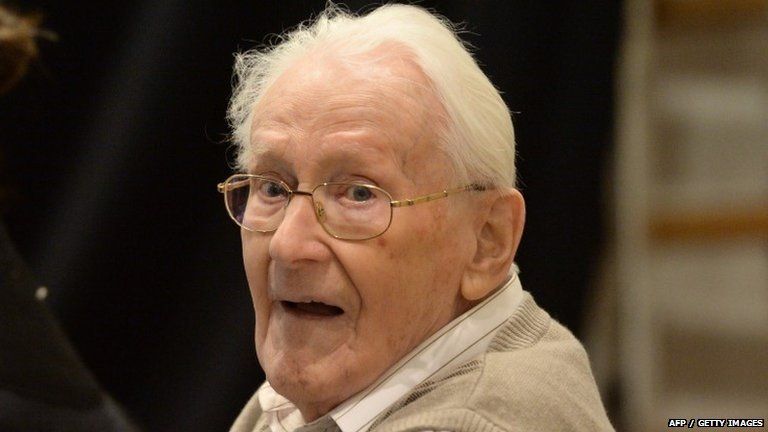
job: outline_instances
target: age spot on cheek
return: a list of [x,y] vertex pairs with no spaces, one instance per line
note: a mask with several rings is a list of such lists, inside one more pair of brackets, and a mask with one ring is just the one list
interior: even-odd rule
[[[378,237],[375,239],[377,247],[382,248],[380,249],[385,250],[387,249],[388,241],[381,237]],[[390,261],[396,258],[397,252],[391,249],[387,251],[387,256]]]

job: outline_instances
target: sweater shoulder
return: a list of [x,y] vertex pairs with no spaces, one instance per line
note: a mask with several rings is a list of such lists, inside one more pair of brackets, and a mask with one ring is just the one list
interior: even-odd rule
[[548,430],[558,429],[580,431],[594,431],[613,430],[605,412],[586,352],[580,342],[563,326],[550,318],[548,329],[535,344],[510,351],[490,351],[484,355],[482,371],[477,377],[471,394],[466,402],[466,406],[482,414],[494,423],[508,425],[510,430]]
[[586,353],[578,340],[569,331],[536,305],[527,292],[521,305],[496,334],[484,355],[457,368],[437,381],[423,383],[389,410],[380,430],[449,430],[494,431],[560,430],[592,431],[613,430],[603,408]]

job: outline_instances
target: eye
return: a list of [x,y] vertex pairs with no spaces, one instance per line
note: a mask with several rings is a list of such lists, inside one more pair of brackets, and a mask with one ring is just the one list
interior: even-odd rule
[[269,198],[273,198],[284,197],[288,195],[288,190],[284,186],[277,182],[269,181],[263,181],[259,187],[259,194],[265,197]]
[[365,202],[375,197],[375,195],[372,190],[368,187],[360,185],[350,185],[347,189],[345,194],[345,198],[349,199],[356,202]]

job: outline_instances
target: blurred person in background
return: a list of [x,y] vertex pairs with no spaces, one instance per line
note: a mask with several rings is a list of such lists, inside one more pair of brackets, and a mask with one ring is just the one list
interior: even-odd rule
[[[100,387],[92,375],[83,364],[44,302],[48,290],[38,284],[14,247],[4,225],[0,219],[0,432],[69,431],[135,431],[118,407]],[[36,38],[47,33],[38,29],[38,18],[22,16],[0,4],[0,97],[21,80],[30,63],[37,55]],[[6,185],[0,185],[0,210],[6,206],[10,194]]]
[[228,112],[238,150],[238,172],[219,185],[231,218],[241,227],[243,259],[256,317],[255,336],[257,355],[267,378],[233,424],[232,431],[491,430],[612,430],[599,396],[585,351],[573,335],[538,306],[522,286],[513,260],[521,239],[525,215],[524,199],[515,187],[515,141],[509,109],[446,21],[414,6],[388,5],[356,17],[331,5],[317,19],[279,38],[279,44],[239,55],[235,66],[238,79]]

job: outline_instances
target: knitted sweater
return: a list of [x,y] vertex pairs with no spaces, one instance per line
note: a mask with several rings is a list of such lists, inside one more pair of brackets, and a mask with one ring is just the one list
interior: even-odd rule
[[[410,431],[548,431],[613,431],[600,399],[585,351],[573,335],[537,306],[530,294],[526,293],[522,303],[495,336],[484,355],[462,365],[435,381],[428,380],[419,385],[378,417],[370,429],[371,432]],[[258,403],[254,398],[246,407],[231,430],[235,432],[267,432],[269,426],[263,421]],[[303,432],[338,431],[337,425],[325,416],[297,430]]]

